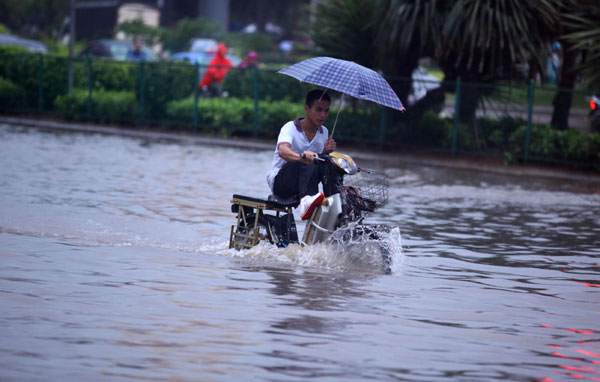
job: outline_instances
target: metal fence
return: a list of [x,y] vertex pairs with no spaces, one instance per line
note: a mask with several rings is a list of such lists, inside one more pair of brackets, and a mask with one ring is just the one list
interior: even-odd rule
[[[197,86],[206,67],[171,61],[147,62],[124,62],[86,57],[71,59],[66,57],[40,54],[2,53],[0,57],[0,113],[57,117],[77,121],[126,125],[131,127],[156,126],[195,132],[215,132],[226,135],[241,135],[274,138],[282,124],[303,113],[302,105],[306,91],[313,87],[276,73],[275,69],[246,69],[234,68],[227,74],[220,98],[208,98]],[[439,81],[430,77],[426,79],[413,79],[412,91],[405,103],[410,114],[412,103],[424,95],[423,89],[433,89],[443,85],[447,90],[445,101],[435,108],[435,115],[412,126],[397,112],[372,104],[346,100],[336,133],[336,139],[362,145],[376,145],[382,148],[420,147],[454,153],[473,152],[495,155],[505,155],[511,142],[511,135],[520,127],[524,132],[519,148],[511,148],[515,155],[525,162],[531,159],[586,164],[599,160],[594,152],[573,157],[536,150],[532,156],[533,140],[542,141],[533,126],[549,124],[553,109],[552,101],[558,89],[554,86],[539,85],[534,82],[487,84]],[[587,116],[587,100],[592,93],[570,90],[573,101],[569,120],[570,130],[581,131],[582,141],[590,131]],[[461,110],[461,104],[473,91],[485,95],[476,110],[477,122],[472,126],[462,125],[455,110]],[[407,84],[411,79],[386,77],[392,85]],[[334,96],[332,113],[339,105]]]

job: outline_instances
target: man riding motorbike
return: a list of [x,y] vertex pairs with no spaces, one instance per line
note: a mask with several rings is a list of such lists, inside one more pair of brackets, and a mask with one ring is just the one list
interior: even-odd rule
[[322,203],[325,195],[319,191],[319,183],[324,181],[324,176],[321,166],[317,166],[314,161],[321,154],[328,154],[336,149],[336,142],[328,134],[328,130],[323,124],[328,117],[331,100],[328,94],[323,90],[314,89],[307,94],[304,107],[306,113],[306,117],[287,122],[280,131],[273,157],[272,166],[267,175],[267,181],[273,193],[280,198],[287,198],[298,197],[300,201],[298,211],[303,221],[309,219],[315,207]]

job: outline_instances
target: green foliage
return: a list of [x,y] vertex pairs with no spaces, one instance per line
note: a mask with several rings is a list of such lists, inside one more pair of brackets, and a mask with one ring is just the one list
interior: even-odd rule
[[[356,142],[369,144],[374,142],[378,142],[380,133],[379,118],[379,108],[358,108],[356,111],[351,108],[345,108],[340,111],[335,130],[335,139],[339,141]],[[326,125],[331,133],[334,125],[337,112],[337,108],[332,108],[328,119]]]
[[222,26],[218,24],[201,17],[193,19],[185,18],[179,21],[174,29],[167,30],[163,35],[163,42],[166,49],[172,52],[184,51],[188,49],[192,38],[198,38],[202,37],[209,38],[217,38],[222,32]]
[[278,101],[266,102],[259,102],[259,129],[260,127],[259,135],[264,137],[275,138],[277,137],[282,126],[287,122],[302,116],[305,114],[304,110],[303,103],[284,101]]
[[[530,158],[539,159],[546,159],[587,163],[588,165],[600,166],[600,134],[589,135],[577,130],[556,130],[547,125],[534,125],[531,130],[530,145],[528,154]],[[513,158],[521,158],[524,154],[526,131],[526,126],[521,126],[511,134],[508,140],[508,146],[507,151],[509,156]]]
[[192,65],[173,62],[153,62],[149,63],[130,65],[130,76],[135,84],[134,89],[137,99],[141,102],[141,90],[143,87],[144,118],[156,122],[160,122],[166,115],[167,102],[180,99],[187,97],[193,93],[196,86],[196,80],[195,67]]
[[0,77],[3,77],[13,82],[25,90],[25,101],[24,108],[37,109],[39,96],[40,84],[40,77],[42,86],[41,86],[43,106],[47,107],[52,105],[57,95],[65,94],[67,89],[67,66],[64,58],[31,53],[9,47],[3,47],[0,50]]
[[316,45],[317,51],[326,55],[356,62],[367,67],[376,68],[379,60],[376,53],[374,44],[377,24],[379,20],[375,19],[375,13],[379,5],[379,1],[365,0],[329,0],[325,1],[319,1],[313,10],[315,21],[311,23],[313,27],[307,31],[309,35]]
[[[131,122],[138,116],[138,104],[133,92],[103,91],[97,91],[92,93],[91,102],[91,121],[100,122]],[[66,119],[73,120],[90,120],[88,117],[88,90],[84,89],[74,89],[70,94],[59,96],[56,99],[54,106],[59,115]]]
[[[278,74],[274,71],[266,70],[263,69],[258,71],[259,95],[259,99],[268,101],[283,100],[294,102],[304,102],[307,92],[315,88],[315,85],[303,84],[289,76]],[[223,90],[228,92],[230,97],[245,98],[243,97],[254,98],[254,71],[250,69],[245,69],[235,68],[228,72],[223,84]]]
[[504,149],[508,143],[508,139],[515,130],[525,122],[522,120],[510,117],[506,117],[496,120],[487,118],[483,118],[478,121],[481,131],[488,146],[489,147]]
[[[403,146],[412,145],[431,147],[441,147],[448,146],[451,138],[453,125],[451,121],[445,118],[441,118],[433,112],[426,112],[420,122],[414,125],[401,122],[397,123],[390,129],[386,133],[386,142]],[[464,127],[460,130],[464,132],[458,136],[463,140],[463,144],[465,140]]]
[[10,31],[4,24],[0,23],[0,33],[10,33]]
[[65,18],[69,13],[69,0],[54,0],[50,1],[44,0],[2,0],[0,3],[0,18],[7,27],[14,30],[18,30],[23,28],[23,26],[35,26],[39,34],[49,36],[57,33],[61,26]]
[[[201,98],[198,102],[198,120],[200,129],[205,132],[212,132],[226,130],[228,136],[234,132],[246,134],[254,130],[254,101],[250,99],[220,98]],[[265,137],[276,137],[282,125],[291,120],[303,114],[303,106],[285,101],[269,102],[263,101],[259,105],[259,128],[258,135]],[[194,97],[171,102],[167,106],[167,114],[169,118],[181,124],[192,126],[194,115]]]
[[0,111],[19,111],[25,103],[25,91],[20,87],[9,80],[0,77]]
[[165,36],[169,33],[166,29],[159,27],[152,27],[145,25],[141,19],[132,20],[126,21],[117,26],[117,31],[121,31],[132,40],[138,38],[142,40],[145,44],[149,45],[153,45],[158,43],[163,40]]
[[568,32],[563,38],[572,44],[574,49],[582,50],[581,57],[582,61],[576,68],[583,76],[585,86],[592,91],[598,91],[600,88],[600,74],[598,68],[598,64],[600,60],[600,2],[593,0],[582,1],[580,6],[575,7],[574,12],[566,14],[564,22]]
[[270,35],[263,33],[255,32],[257,33],[227,33],[223,35],[222,39],[231,51],[235,52],[239,55],[242,56],[250,51],[256,51],[261,53],[261,54],[275,51],[275,39]]
[[[94,59],[92,62],[92,72],[93,86],[94,90],[128,91],[132,92],[136,86],[135,80],[131,73],[135,65],[110,60]],[[88,66],[86,60],[85,65],[78,65],[76,86],[83,87],[87,87],[88,75]]]

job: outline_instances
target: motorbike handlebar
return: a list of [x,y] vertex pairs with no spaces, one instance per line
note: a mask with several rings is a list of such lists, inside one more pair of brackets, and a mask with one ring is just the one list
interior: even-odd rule
[[[324,154],[319,154],[312,159],[315,161],[325,162],[328,155]],[[301,154],[301,159],[305,160],[306,158],[306,154],[304,153]]]

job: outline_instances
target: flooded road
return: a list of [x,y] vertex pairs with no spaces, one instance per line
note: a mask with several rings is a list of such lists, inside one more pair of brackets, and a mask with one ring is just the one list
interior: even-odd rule
[[392,276],[343,260],[329,246],[278,249],[264,245],[242,252],[228,249],[229,230],[235,219],[228,204],[233,193],[262,197],[268,194],[265,175],[270,166],[271,152],[91,134],[46,131],[0,125],[0,381],[54,381],[75,380],[120,381],[307,381],[539,381],[600,380],[600,204],[599,185],[485,174],[380,161],[359,161],[359,166],[386,172],[390,178],[390,201],[385,207],[369,216],[369,221],[391,226],[396,243]]

